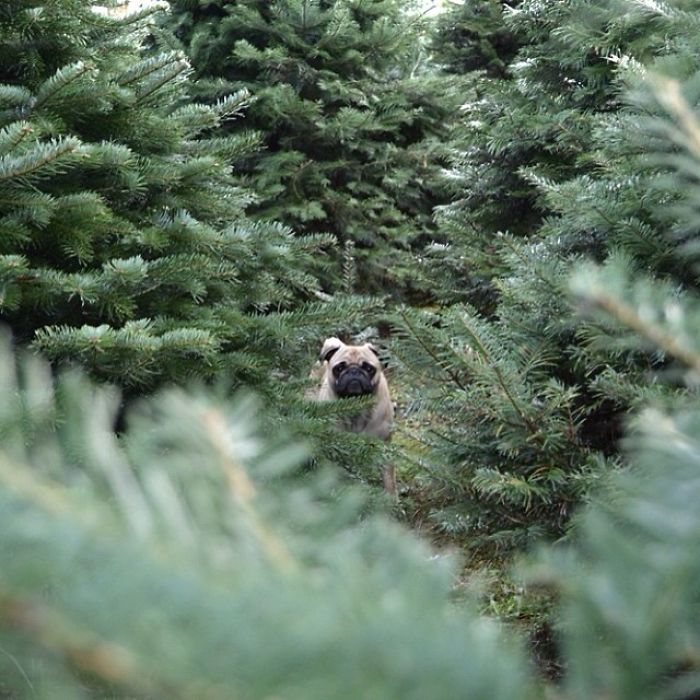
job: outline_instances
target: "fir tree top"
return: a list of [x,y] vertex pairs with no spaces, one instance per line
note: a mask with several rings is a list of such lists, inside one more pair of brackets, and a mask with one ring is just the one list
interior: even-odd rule
[[145,54],[141,48],[160,5],[153,5],[121,18],[99,11],[101,3],[66,0],[47,3],[12,1],[0,7],[0,51],[12,52],[13,60],[0,61],[0,313],[20,340],[32,341],[53,359],[79,361],[99,375],[127,385],[148,385],[159,381],[209,373],[226,357],[240,376],[253,378],[261,366],[246,353],[261,331],[254,314],[285,307],[317,288],[306,261],[327,239],[295,240],[285,226],[249,222],[243,212],[253,197],[238,183],[231,164],[257,147],[257,138],[249,133],[223,135],[216,130],[223,122],[239,115],[248,100],[244,91],[224,96],[208,106],[190,103],[187,93],[190,69],[184,54],[172,51]]
[[331,232],[343,243],[352,243],[359,270],[357,278],[360,290],[399,292],[410,284],[408,272],[400,270],[401,253],[430,235],[432,206],[439,198],[434,188],[445,118],[452,105],[446,83],[426,76],[419,29],[422,25],[410,2],[355,0],[280,0],[273,2],[244,0],[198,4],[175,1],[172,26],[192,60],[198,78],[197,93],[211,101],[228,89],[249,89],[255,98],[248,112],[249,123],[262,134],[266,150],[245,163],[249,182],[262,199],[254,207],[256,217],[280,219],[300,232]]

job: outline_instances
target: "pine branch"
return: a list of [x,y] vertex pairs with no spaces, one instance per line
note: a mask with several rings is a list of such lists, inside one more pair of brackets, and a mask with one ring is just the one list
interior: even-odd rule
[[133,25],[143,25],[145,20],[170,10],[170,4],[165,0],[148,0],[140,5],[117,18],[111,18],[114,23],[119,26],[129,28]]
[[24,155],[16,157],[4,156],[0,159],[0,180],[38,176],[48,176],[57,173],[65,163],[86,154],[80,139],[70,136],[61,139],[39,143]]
[[118,76],[118,83],[122,86],[132,86],[140,82],[158,75],[166,69],[170,71],[177,69],[178,74],[186,63],[186,58],[182,52],[170,52],[161,54],[140,61]]
[[171,118],[182,125],[185,135],[190,138],[202,133],[205,129],[212,129],[229,120],[234,119],[243,113],[252,101],[250,94],[247,90],[240,90],[218,100],[215,105],[186,104],[174,112]]
[[401,309],[399,312],[400,317],[413,337],[419,344],[425,353],[434,360],[436,366],[444,370],[456,386],[463,391],[467,391],[467,386],[463,383],[461,378],[450,368],[449,363],[445,363],[432,346],[423,340],[422,334],[413,323],[407,310]]
[[23,121],[17,121],[7,126],[0,130],[0,156],[5,156],[17,148],[34,130],[30,123]]
[[158,75],[154,75],[152,79],[140,85],[137,91],[137,102],[144,105],[147,99],[166,85],[173,83],[178,77],[182,77],[188,74],[191,69],[189,63],[184,59],[179,60],[170,65],[168,70],[164,70]]
[[50,104],[62,91],[67,89],[74,83],[84,76],[90,73],[94,73],[96,69],[94,65],[80,61],[71,65],[60,68],[56,73],[43,83],[38,89],[33,106],[33,110],[39,110],[43,107]]
[[524,410],[511,391],[497,360],[493,357],[477,332],[468,324],[466,314],[461,314],[459,318],[469,339],[479,354],[486,362],[488,366],[493,372],[502,391],[522,421],[524,426],[526,426],[533,436],[541,436],[541,429],[529,419]]
[[[596,305],[626,327],[700,374],[700,354],[697,350],[696,340],[689,334],[690,330],[684,308],[678,300],[670,297],[669,290],[661,286],[656,287],[646,280],[637,280],[632,284],[622,261],[610,261],[604,269],[588,266],[572,278],[571,289],[578,298]],[[630,296],[637,302],[633,304],[626,301]]]
[[18,115],[15,108],[22,114],[28,113],[33,99],[33,95],[31,91],[25,87],[16,85],[0,84],[0,104],[6,111],[0,117],[5,122],[12,122],[16,120]]

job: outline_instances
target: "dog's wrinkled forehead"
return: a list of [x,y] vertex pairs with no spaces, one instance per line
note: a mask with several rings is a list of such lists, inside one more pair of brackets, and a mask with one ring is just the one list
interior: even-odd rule
[[347,345],[338,339],[333,337],[326,340],[321,351],[321,361],[328,361],[332,367],[342,362],[350,364],[361,364],[366,361],[379,370],[381,366],[377,354],[376,348],[369,343],[361,345]]
[[329,361],[332,367],[344,361],[349,364],[361,364],[366,361],[378,369],[379,361],[375,353],[368,346],[348,346],[346,345],[333,354]]

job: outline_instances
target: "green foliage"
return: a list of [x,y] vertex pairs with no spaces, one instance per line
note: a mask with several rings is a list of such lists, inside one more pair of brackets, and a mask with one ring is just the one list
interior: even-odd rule
[[[670,416],[651,410],[641,415],[637,430],[628,438],[634,468],[616,481],[612,497],[589,512],[578,531],[576,555],[555,558],[559,579],[567,593],[561,614],[566,658],[570,660],[566,685],[568,698],[604,696],[627,700],[635,698],[692,697],[700,686],[697,654],[699,647],[697,610],[698,514],[692,503],[698,498],[699,417],[696,405],[692,413]],[[540,575],[544,577],[551,558]]]
[[[471,2],[455,7],[441,19],[436,42],[440,55],[448,55],[447,66],[469,67],[473,72],[465,82],[464,118],[453,139],[451,183],[455,193],[454,201],[437,212],[447,239],[457,246],[462,259],[462,295],[489,314],[493,309],[495,292],[490,287],[491,277],[506,274],[495,235],[503,230],[517,236],[531,236],[542,224],[546,230],[552,214],[571,209],[572,191],[588,203],[588,215],[592,214],[591,178],[594,182],[611,161],[596,156],[613,144],[602,145],[597,129],[613,121],[622,109],[616,59],[625,54],[641,61],[670,48],[655,19],[641,5],[623,2],[556,3],[540,1],[511,3]],[[585,231],[556,227],[563,243],[596,256],[605,245],[604,234],[587,221]],[[560,186],[570,184],[561,208],[549,198],[550,186]]]
[[[436,293],[449,308],[425,313],[407,312],[395,320],[402,341],[404,362],[438,426],[417,438],[430,444],[422,458],[423,473],[441,488],[427,497],[438,525],[479,548],[486,538],[506,548],[537,537],[564,533],[573,506],[588,494],[592,485],[619,462],[619,438],[627,412],[647,404],[674,405],[688,397],[669,358],[668,337],[682,358],[685,340],[663,315],[677,307],[651,313],[653,295],[637,280],[624,293],[624,301],[647,299],[647,311],[634,321],[641,338],[631,342],[620,334],[618,324],[573,316],[568,291],[568,277],[588,259],[606,262],[607,273],[597,279],[586,266],[577,276],[579,292],[593,288],[621,292],[626,280],[636,280],[640,272],[661,280],[679,298],[697,291],[697,151],[692,111],[698,100],[698,51],[686,4],[522,2],[502,14],[519,47],[515,54],[504,48],[508,69],[495,71],[480,53],[475,35],[463,46],[464,59],[485,69],[472,75],[469,83],[474,99],[466,105],[463,131],[457,131],[453,173],[457,201],[438,212],[448,245],[432,249],[423,269],[434,278]],[[483,4],[467,2],[441,20],[444,36],[458,36],[464,21],[490,40],[494,26],[469,19]]]
[[[9,1],[0,7],[0,312],[20,342],[29,341],[56,365],[72,361],[136,394],[197,376],[223,379],[216,389],[170,389],[136,403],[75,373],[57,375],[35,356],[14,357],[5,341],[0,357],[0,695],[12,698],[454,698],[663,698],[696,696],[700,685],[697,593],[700,329],[697,232],[700,173],[700,89],[696,2],[464,2],[440,18],[436,58],[449,71],[474,73],[449,82],[450,100],[462,88],[464,124],[454,132],[448,177],[457,201],[438,210],[438,236],[427,219],[444,183],[434,180],[445,103],[434,96],[444,77],[427,78],[413,18],[392,1],[180,2],[175,24],[205,79],[193,87],[183,53],[161,50],[168,33],[152,24],[150,8],[118,19],[90,3]],[[404,510],[424,508],[435,527],[478,553],[510,552],[538,540],[569,536],[539,556],[530,576],[561,602],[556,628],[561,674],[555,685],[533,679],[518,643],[455,597],[464,587],[455,567],[391,524],[347,478],[378,483],[378,465],[407,455],[419,464],[401,500]],[[378,335],[372,324],[388,315],[386,299],[324,294],[316,277],[346,293],[370,288],[438,302],[433,307],[395,312],[392,368],[409,427],[417,414],[430,419],[415,436],[400,429],[393,447],[335,430],[338,420],[364,403],[305,400],[310,362],[324,333]],[[544,613],[520,604],[518,587],[491,596],[490,612],[511,622]],[[242,382],[257,387],[263,402],[229,393]],[[332,269],[321,253],[336,242],[340,241]],[[247,124],[238,118],[250,100],[246,87],[255,91]],[[617,444],[624,425],[631,424],[624,451]]]
[[[699,519],[693,504],[698,498],[700,452],[697,391],[700,365],[700,334],[697,320],[700,309],[700,296],[696,290],[680,293],[665,282],[639,273],[630,275],[625,263],[615,259],[602,266],[583,269],[572,279],[572,289],[581,306],[602,330],[596,342],[617,352],[621,346],[629,352],[655,349],[669,362],[672,380],[688,387],[688,392],[674,400],[675,414],[648,407],[635,418],[626,445],[631,465],[614,479],[576,529],[577,552],[543,556],[540,581],[557,580],[567,591],[561,623],[565,652],[570,661],[566,687],[570,698],[586,698],[603,695],[616,698],[693,697],[700,686],[698,662],[697,577]],[[681,224],[699,223],[696,211]],[[685,125],[696,128],[700,122],[695,117]],[[678,163],[687,163],[685,154],[677,154]]]
[[[120,398],[115,390],[94,387],[76,373],[59,377],[54,390],[48,368],[34,357],[13,358],[6,341],[2,348],[0,385],[6,398],[0,416],[0,639],[0,690],[9,698],[241,698],[415,697],[536,698],[556,695],[568,699],[604,696],[619,700],[691,696],[698,688],[698,511],[700,450],[698,409],[672,416],[652,410],[641,416],[628,440],[630,464],[580,518],[571,545],[540,554],[529,578],[559,591],[561,602],[560,637],[564,675],[556,687],[532,679],[518,647],[491,621],[475,617],[464,600],[458,609],[448,598],[453,574],[447,557],[435,555],[380,516],[358,520],[362,501],[357,492],[338,492],[337,482],[326,472],[301,480],[294,474],[307,451],[271,429],[251,399],[217,400],[210,395],[170,390],[132,407],[123,436],[111,433]],[[700,364],[700,334],[691,326],[689,350]],[[691,318],[700,306],[698,297],[683,303],[684,317]]]
[[293,476],[307,452],[265,424],[252,400],[219,401],[208,395],[169,390],[132,408],[121,440],[110,431],[120,399],[114,391],[92,386],[75,373],[61,378],[54,393],[45,366],[32,358],[15,365],[6,345],[2,349],[2,392],[7,398],[0,416],[0,525],[0,639],[0,691],[11,698],[265,698],[411,698],[440,697],[529,698],[532,687],[520,652],[494,625],[448,603],[452,567],[382,517],[358,520],[362,500],[355,491],[338,496],[337,483],[327,472],[301,482]]
[[436,316],[405,309],[397,321],[399,338],[393,350],[420,393],[420,398],[436,424],[419,438],[429,449],[423,458],[422,471],[430,480],[431,519],[436,527],[473,549],[510,549],[544,537],[551,538],[562,534],[573,507],[611,465],[585,443],[581,425],[601,406],[573,387],[551,375],[556,359],[524,346],[512,333],[509,318],[497,323],[485,322],[473,310],[456,306]]
[[434,30],[432,50],[435,59],[445,70],[462,76],[475,71],[483,71],[491,77],[507,77],[509,69],[509,64],[520,47],[517,35],[507,23],[506,18],[509,11],[520,4],[518,0],[507,2],[498,2],[491,0],[474,0],[465,3],[449,2],[443,13],[438,16]]
[[[429,293],[414,277],[412,250],[421,248],[433,233],[432,208],[441,198],[437,172],[441,159],[445,122],[457,103],[447,81],[426,73],[420,34],[421,24],[410,4],[388,0],[377,2],[294,0],[217,2],[174,2],[172,28],[191,58],[197,77],[197,95],[212,101],[224,90],[248,89],[254,96],[243,127],[258,130],[266,148],[241,164],[258,198],[253,210],[257,218],[282,220],[301,233],[332,232],[343,246],[353,242],[358,274],[354,291],[408,295]],[[324,277],[327,288],[338,288],[343,255],[338,249],[333,272]],[[238,133],[243,125],[231,123],[231,133]]]
[[250,100],[245,90],[228,94],[206,106],[188,101],[190,67],[182,52],[144,53],[141,46],[151,30],[157,5],[123,17],[99,11],[99,4],[64,1],[48,3],[7,2],[0,12],[0,45],[13,47],[13,58],[0,63],[0,313],[20,342],[30,342],[57,363],[79,362],[95,376],[117,382],[135,392],[191,377],[210,377],[224,368],[235,382],[259,384],[283,364],[281,344],[295,331],[280,329],[281,318],[274,314],[317,297],[318,283],[314,272],[332,238],[322,235],[294,236],[288,226],[252,221],[244,212],[254,197],[242,184],[231,163],[249,155],[260,146],[255,133],[221,134],[222,123],[238,118]]

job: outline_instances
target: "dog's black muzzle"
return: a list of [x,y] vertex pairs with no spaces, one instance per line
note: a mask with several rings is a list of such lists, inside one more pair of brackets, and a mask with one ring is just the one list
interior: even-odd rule
[[374,388],[371,374],[360,366],[352,364],[341,370],[335,376],[335,393],[341,397],[348,397],[366,395],[374,392]]

